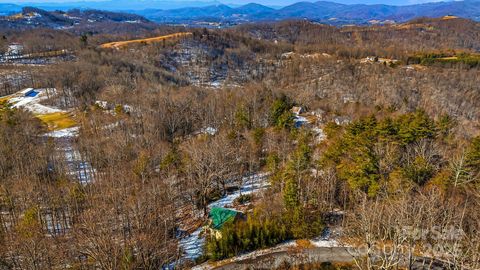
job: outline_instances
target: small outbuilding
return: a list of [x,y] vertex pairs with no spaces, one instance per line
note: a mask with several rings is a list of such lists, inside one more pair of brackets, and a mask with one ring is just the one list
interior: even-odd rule
[[213,207],[210,211],[209,216],[211,223],[210,227],[213,229],[220,230],[225,223],[242,217],[243,215],[241,212],[231,209],[219,207]]
[[209,213],[210,224],[206,228],[209,233],[216,238],[221,238],[222,236],[220,231],[225,223],[232,221],[233,222],[244,219],[245,215],[241,212],[231,209],[219,207],[212,207]]

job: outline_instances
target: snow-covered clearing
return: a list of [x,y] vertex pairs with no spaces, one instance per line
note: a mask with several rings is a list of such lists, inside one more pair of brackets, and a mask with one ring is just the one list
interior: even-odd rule
[[320,237],[312,239],[310,241],[314,247],[339,247],[341,246],[336,240],[332,239],[324,239]]
[[209,204],[207,208],[218,207],[230,207],[236,199],[242,195],[247,195],[266,189],[269,185],[268,180],[267,182],[268,174],[266,173],[260,173],[262,174],[257,174],[243,178],[243,183],[240,189],[220,199]]
[[[65,110],[60,109],[53,106],[47,106],[40,103],[58,94],[55,88],[47,89],[39,89],[27,88],[12,95],[2,98],[6,101],[14,108],[20,108],[30,112],[37,118],[47,126],[49,130],[60,130],[73,127],[77,124],[74,119],[74,114]],[[58,134],[53,134],[54,136],[58,136]]]
[[18,92],[11,97],[8,101],[12,106],[14,108],[22,108],[34,114],[48,114],[62,112],[66,112],[62,110],[54,107],[41,105],[40,102],[49,98],[49,96],[56,94],[56,89],[38,89],[28,88]]

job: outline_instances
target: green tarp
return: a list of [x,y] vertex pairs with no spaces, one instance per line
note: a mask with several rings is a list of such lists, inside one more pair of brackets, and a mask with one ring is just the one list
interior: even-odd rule
[[239,212],[229,209],[218,207],[214,207],[210,209],[209,217],[212,221],[211,227],[214,229],[218,230],[222,227],[224,223],[235,218]]

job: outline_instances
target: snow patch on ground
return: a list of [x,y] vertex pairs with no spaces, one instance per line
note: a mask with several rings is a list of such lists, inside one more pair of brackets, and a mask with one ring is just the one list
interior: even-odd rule
[[319,143],[323,141],[327,138],[327,136],[323,130],[324,129],[322,129],[318,127],[314,127],[313,129],[312,127],[312,132],[314,133],[316,142]]
[[212,135],[212,136],[216,134],[218,131],[218,129],[212,127],[208,127],[204,129],[202,129],[202,133]]
[[61,112],[65,112],[64,111],[56,108],[48,107],[44,105],[36,103],[32,103],[28,106],[25,108],[35,114],[49,114]]
[[299,128],[304,125],[309,123],[309,122],[305,117],[297,115],[296,117],[295,115],[294,124],[295,122],[295,127]]
[[331,240],[326,240],[322,238],[317,238],[310,240],[313,246],[314,245],[316,247],[340,247],[340,245],[337,241],[330,239]]
[[85,161],[85,158],[81,155],[79,151],[76,150],[71,147],[64,148],[66,161],[69,168],[69,174],[76,178],[82,185],[86,185],[91,183],[94,179],[94,175],[96,171],[89,162]]
[[199,257],[202,253],[203,251],[203,247],[205,243],[205,239],[203,237],[199,237],[204,227],[200,227],[187,237],[180,240],[179,242],[179,246],[183,249],[185,253],[184,258],[192,260],[194,260]]
[[57,138],[72,138],[77,136],[79,131],[79,127],[71,127],[73,128],[69,128],[60,130],[53,131],[45,134],[46,137]]
[[233,204],[236,199],[242,195],[248,195],[262,190],[268,187],[269,184],[267,180],[268,174],[264,173],[265,174],[257,174],[247,177],[243,177],[243,184],[240,189],[216,201],[209,204],[207,208],[218,207],[227,207]]

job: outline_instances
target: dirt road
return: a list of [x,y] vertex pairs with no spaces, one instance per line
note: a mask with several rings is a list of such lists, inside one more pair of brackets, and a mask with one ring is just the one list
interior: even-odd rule
[[184,37],[192,35],[192,33],[188,32],[181,32],[179,33],[175,33],[167,35],[155,37],[151,38],[139,39],[125,41],[121,41],[106,43],[99,46],[102,48],[120,48],[125,47],[132,44],[140,43],[144,43],[148,44],[165,40],[176,38]]

